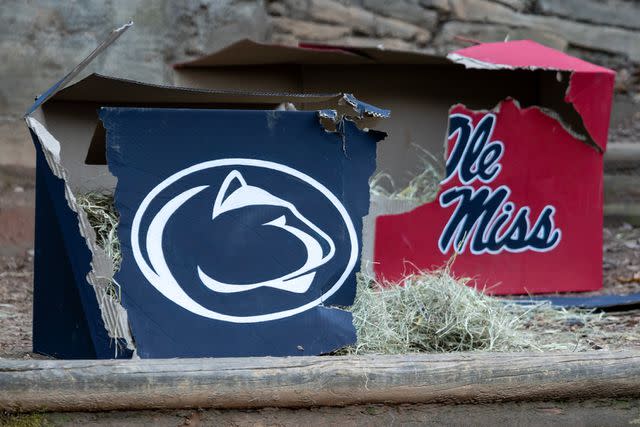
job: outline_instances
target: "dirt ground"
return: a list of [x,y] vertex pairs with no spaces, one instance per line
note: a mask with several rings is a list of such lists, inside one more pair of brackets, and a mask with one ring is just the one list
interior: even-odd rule
[[267,408],[256,410],[223,410],[139,411],[127,411],[92,413],[64,413],[9,415],[0,416],[0,425],[20,427],[53,426],[145,426],[152,425],[157,427],[172,426],[298,426],[303,425],[328,426],[481,426],[493,427],[497,425],[520,426],[631,426],[640,424],[640,401],[631,399],[617,400],[594,400],[570,402],[525,402],[490,405],[402,405],[398,406],[368,405],[339,408],[325,407],[298,409]]

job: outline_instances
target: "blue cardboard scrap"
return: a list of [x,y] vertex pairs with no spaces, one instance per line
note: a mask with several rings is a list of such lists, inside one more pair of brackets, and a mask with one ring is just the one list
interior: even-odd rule
[[107,157],[110,171],[119,179],[114,199],[121,218],[118,232],[122,247],[123,263],[115,278],[122,288],[122,299],[140,357],[273,356],[323,354],[356,342],[351,313],[338,308],[352,305],[359,266],[362,219],[368,212],[369,196],[368,180],[375,168],[376,143],[385,136],[382,132],[363,131],[345,119],[340,134],[328,132],[319,124],[319,112],[117,108],[101,108],[100,117],[107,132]]
[[640,293],[620,295],[615,294],[609,295],[581,296],[548,296],[524,297],[513,299],[517,302],[522,304],[537,303],[548,301],[551,305],[568,308],[571,307],[575,308],[594,309],[604,311],[622,311],[635,309],[640,307]]

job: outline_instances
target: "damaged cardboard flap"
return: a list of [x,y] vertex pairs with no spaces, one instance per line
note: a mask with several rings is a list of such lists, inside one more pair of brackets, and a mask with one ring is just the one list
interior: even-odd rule
[[[200,87],[229,87],[240,84],[307,91],[346,91],[392,110],[394,114],[378,127],[390,135],[378,148],[376,177],[374,192],[363,232],[363,268],[366,273],[376,272],[379,280],[397,280],[416,271],[442,267],[456,252],[450,248],[463,242],[459,239],[442,237],[451,221],[450,236],[461,236],[458,229],[479,237],[478,228],[487,232],[476,244],[491,243],[496,247],[472,254],[467,240],[466,252],[455,255],[454,274],[475,278],[470,283],[494,293],[596,290],[601,286],[600,255],[602,204],[602,156],[605,151],[615,72],[526,40],[483,44],[453,52],[445,58],[414,52],[350,47],[300,44],[297,48],[243,41],[175,68],[178,80]],[[446,169],[456,162],[450,157],[456,144],[465,144],[476,156],[459,156],[469,169],[477,170],[483,161],[493,166],[484,176],[461,179]],[[460,199],[453,199],[454,190],[475,200],[466,202],[467,214],[455,218]],[[454,135],[449,135],[449,127],[458,116],[469,116],[469,122]],[[510,236],[515,242],[505,242],[506,232],[513,223],[525,236],[517,249],[518,232]],[[549,248],[535,248],[533,230],[548,238]],[[437,244],[442,239],[449,244],[448,249]],[[487,120],[493,120],[494,128],[486,129]],[[450,200],[440,200],[448,190]],[[498,220],[504,226],[492,227]]]
[[564,101],[571,104],[580,117],[589,139],[603,152],[606,150],[607,134],[609,124],[615,74],[613,70],[598,66],[528,40],[506,43],[488,43],[459,50],[446,56],[452,61],[461,64],[468,68],[500,70],[504,69],[511,70],[524,69],[532,71],[541,70],[564,72],[569,72],[569,83],[565,92]]
[[[38,99],[25,117],[38,151],[37,224],[34,300],[34,351],[58,357],[75,358],[160,357],[321,354],[356,341],[350,313],[331,306],[349,307],[355,294],[355,274],[359,270],[362,220],[369,208],[368,179],[375,168],[376,143],[385,135],[368,129],[390,113],[344,94],[255,93],[223,90],[198,90],[152,85],[93,74],[64,88],[82,69],[81,65]],[[74,195],[94,191],[115,194],[115,206],[119,215],[118,235],[124,260],[118,272],[100,245],[84,211],[79,206]],[[328,132],[319,121],[331,109],[333,124],[340,123],[340,134]],[[169,177],[181,177],[156,197],[150,197]],[[267,242],[277,243],[281,248],[266,247]],[[212,166],[195,171],[200,164]],[[79,332],[69,336],[69,327]],[[253,337],[245,342],[237,338]]]

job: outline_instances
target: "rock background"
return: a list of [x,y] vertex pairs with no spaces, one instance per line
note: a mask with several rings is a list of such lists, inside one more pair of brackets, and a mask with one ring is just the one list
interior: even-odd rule
[[640,98],[637,94],[640,77],[640,1],[630,0],[189,0],[182,1],[155,0],[3,0],[0,25],[0,165],[33,166],[34,153],[21,116],[35,96],[65,74],[113,28],[133,18],[136,26],[94,63],[89,70],[158,83],[172,83],[170,63],[195,57],[220,48],[237,39],[248,37],[258,40],[294,44],[297,40],[420,50],[442,53],[480,41],[528,38],[617,70],[617,90],[611,140],[640,141]]

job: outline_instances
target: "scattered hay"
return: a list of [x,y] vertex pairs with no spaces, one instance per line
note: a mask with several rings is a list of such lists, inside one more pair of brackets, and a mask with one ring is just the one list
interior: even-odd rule
[[341,352],[352,354],[397,354],[417,352],[488,351],[549,351],[554,350],[577,351],[592,348],[586,340],[581,339],[582,331],[597,321],[601,316],[584,310],[562,310],[545,303],[526,306],[486,295],[466,285],[464,280],[455,280],[446,268],[437,272],[412,275],[406,278],[403,287],[393,283],[385,288],[375,281],[359,278],[356,300],[351,308],[358,337],[357,344]]
[[114,266],[114,272],[119,270],[122,259],[120,244],[117,233],[117,228],[119,221],[119,216],[114,204],[114,199],[112,194],[100,192],[89,192],[76,196],[77,203],[87,214],[89,222],[96,234],[96,244],[103,249],[113,262]]
[[[439,190],[440,186],[441,177],[435,165],[439,162],[431,153],[418,146],[414,146],[423,153],[419,155],[423,165],[420,172],[411,178],[407,186],[403,189],[397,190],[396,185],[392,177],[387,173],[381,172],[376,174],[370,181],[370,194],[383,196],[391,199],[413,201],[421,204],[429,202],[435,199]],[[382,183],[387,181],[391,191]]]

